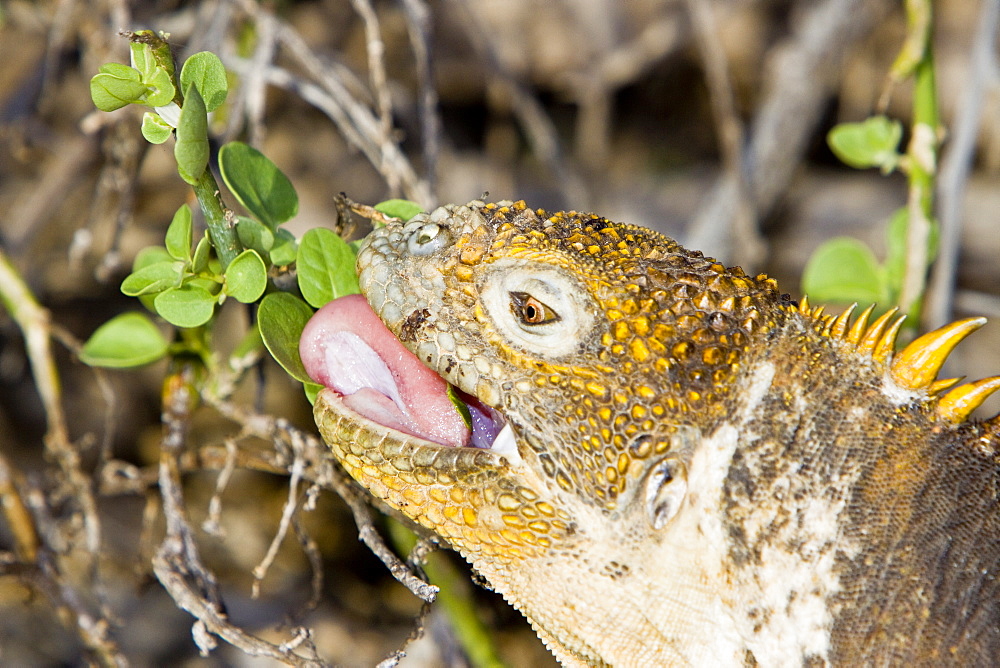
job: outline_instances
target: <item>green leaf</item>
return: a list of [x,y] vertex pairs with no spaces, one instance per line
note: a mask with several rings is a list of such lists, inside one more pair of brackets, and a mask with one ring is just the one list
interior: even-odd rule
[[388,216],[400,219],[405,222],[409,220],[418,214],[423,212],[423,208],[418,204],[409,200],[399,199],[390,199],[375,205],[374,208],[378,211]]
[[[163,262],[172,264],[176,261],[169,254],[163,246],[150,246],[142,249],[137,253],[133,262],[132,271],[136,272],[154,264]],[[156,293],[150,293],[137,296],[145,308],[155,313],[155,309],[153,305],[153,299]],[[180,271],[177,275],[177,283],[172,283],[171,285],[179,284],[180,276]]]
[[228,83],[224,66],[218,56],[210,52],[199,52],[188,58],[182,68],[180,76],[180,85],[185,92],[192,84],[197,88],[203,99],[208,112],[214,111],[225,101],[228,90]]
[[124,279],[120,291],[129,296],[136,296],[159,292],[179,285],[182,277],[183,263],[171,260],[156,262],[135,271]]
[[266,226],[255,219],[244,216],[238,216],[236,226],[237,234],[242,245],[246,248],[250,248],[255,250],[263,256],[267,255],[273,246],[275,241],[274,233]]
[[302,391],[306,393],[306,399],[311,407],[316,404],[316,398],[324,387],[317,383],[302,383]]
[[171,263],[174,261],[164,246],[149,246],[140,250],[137,254],[133,262],[132,270],[134,272],[156,263],[163,262]]
[[355,267],[355,255],[345,241],[330,230],[321,228],[313,228],[306,232],[300,241],[297,262],[297,278],[300,291],[307,302],[315,308],[319,308],[328,302],[347,294],[355,294],[360,292]]
[[823,243],[813,254],[809,260],[803,274],[802,285],[803,292],[809,295],[811,301],[845,303],[857,302],[861,304],[886,302],[888,298],[883,271],[871,250],[861,241],[848,237],[839,237]]
[[291,233],[281,227],[274,231],[274,242],[269,254],[270,259],[273,264],[277,266],[287,266],[296,261],[298,246],[294,237]]
[[174,259],[182,261],[189,261],[192,256],[191,250],[192,242],[192,216],[191,211],[187,204],[182,204],[175,213],[166,233],[165,244],[167,251]]
[[147,94],[145,99],[145,103],[154,107],[161,107],[171,102],[176,94],[176,90],[174,86],[170,75],[162,69],[156,69],[151,78],[144,80],[147,90]]
[[175,326],[188,328],[201,326],[210,320],[214,312],[216,299],[206,288],[188,283],[178,288],[171,288],[157,295],[154,301],[154,305],[158,314]]
[[134,32],[130,38],[130,49],[133,66],[141,72],[146,79],[156,69],[160,69],[166,72],[172,78],[174,74],[173,58],[169,44],[165,41],[169,35],[161,31],[159,35],[147,29]]
[[152,321],[142,313],[132,312],[119,315],[99,327],[84,344],[80,353],[80,360],[91,366],[115,368],[124,368],[138,366],[158,360],[166,354],[169,344]]
[[140,72],[134,68],[120,63],[111,62],[103,64],[99,68],[99,73],[103,74],[107,74],[117,79],[141,82],[142,76]]
[[265,296],[258,309],[258,324],[264,344],[277,362],[294,378],[304,383],[313,383],[306,372],[299,356],[298,346],[302,331],[313,314],[313,310],[302,300],[288,293],[275,292]]
[[208,267],[211,248],[211,242],[209,236],[208,231],[206,230],[196,247],[192,258],[191,267],[192,272],[197,273],[203,273]]
[[832,128],[827,137],[828,144],[838,158],[848,165],[860,169],[879,166],[885,174],[891,172],[898,164],[900,156],[897,151],[902,135],[902,125],[899,121],[891,120],[884,116],[874,116],[860,123],[843,123]]
[[253,303],[263,294],[267,284],[267,270],[264,262],[256,250],[248,249],[239,254],[227,267],[225,274],[224,292],[243,303]]
[[286,176],[265,156],[255,149],[241,142],[229,142],[220,149],[219,156],[220,171],[226,184],[243,206],[261,221],[273,230],[296,215],[298,208],[298,198],[293,186]]
[[303,389],[307,399],[311,405],[314,405],[317,395],[325,387],[322,385],[310,382],[305,382],[303,385]]
[[148,79],[152,77],[156,69],[156,62],[149,44],[142,42],[129,42],[132,67],[140,72],[142,79]]
[[[131,58],[132,66],[141,74],[141,80],[147,88],[145,103],[151,106],[158,107],[169,103],[174,97],[176,93],[172,77],[173,73],[172,64],[170,68],[165,68],[158,60],[150,44],[140,41],[134,41],[130,43]],[[149,35],[158,40],[150,31]]]
[[222,289],[222,285],[219,280],[202,276],[192,276],[186,278],[183,283],[184,286],[197,286],[204,289],[215,297],[218,303],[218,296]]
[[163,144],[171,135],[173,129],[159,114],[152,112],[145,112],[143,116],[141,128],[142,133],[145,139],[153,144]]
[[207,117],[204,103],[196,87],[192,85],[185,90],[185,99],[176,131],[177,135],[174,151],[179,173],[184,180],[192,185],[196,184],[204,172],[209,160],[209,146],[207,130]]
[[109,63],[100,67],[100,73],[91,78],[90,89],[92,100],[97,108],[103,111],[110,112],[134,103],[141,103],[147,91],[146,86],[142,83],[140,73],[133,68],[117,63]]
[[472,419],[470,411],[468,407],[465,403],[459,396],[455,388],[450,383],[447,388],[447,395],[450,401],[452,402],[467,428],[472,429]]

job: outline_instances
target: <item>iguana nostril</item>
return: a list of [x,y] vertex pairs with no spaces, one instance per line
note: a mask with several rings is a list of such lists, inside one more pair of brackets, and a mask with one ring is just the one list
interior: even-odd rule
[[415,255],[427,255],[441,248],[448,243],[449,237],[447,230],[436,223],[428,223],[415,230],[408,239],[407,246],[409,252]]

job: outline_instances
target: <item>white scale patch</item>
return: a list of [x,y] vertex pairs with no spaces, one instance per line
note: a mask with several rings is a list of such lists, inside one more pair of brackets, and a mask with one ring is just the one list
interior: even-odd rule
[[901,387],[892,379],[891,375],[887,369],[884,375],[881,388],[883,393],[890,401],[894,406],[901,406],[914,403],[922,399],[926,394],[921,391],[916,391]]
[[[751,545],[768,532],[776,532],[765,540],[761,564],[750,563],[742,570],[734,570],[729,550],[729,528],[720,510],[724,505],[723,490],[737,448],[743,443],[742,454],[751,471],[756,467],[752,450],[746,448],[756,437],[739,428],[757,413],[771,386],[776,369],[767,362],[755,369],[743,404],[732,420],[695,446],[688,468],[688,495],[685,506],[667,530],[662,550],[668,555],[675,585],[691,579],[720,584],[715,592],[686,592],[693,595],[708,594],[702,601],[690,601],[694,608],[704,605],[712,625],[702,628],[698,639],[690,638],[682,653],[697,666],[720,661],[742,662],[742,648],[749,648],[761,665],[800,665],[805,655],[825,659],[829,649],[829,633],[833,619],[826,598],[839,590],[839,582],[834,571],[836,551],[832,546],[843,547],[838,538],[839,520],[852,479],[836,479],[819,499],[808,493],[798,507],[791,506],[793,493],[804,484],[792,466],[776,484],[776,491],[785,491],[781,505],[789,510],[791,520],[775,531],[776,503],[753,508],[744,528]],[[748,615],[754,607],[768,614],[752,618]],[[793,543],[795,550],[782,548]]]
[[[836,552],[831,543],[837,539],[840,513],[846,504],[843,499],[816,498],[807,496],[807,506],[792,510],[793,518],[772,536],[761,550],[761,563],[752,566],[754,578],[759,589],[759,597],[753,602],[766,616],[759,620],[762,625],[751,646],[759,662],[766,665],[788,665],[800,663],[805,655],[814,655],[825,659],[828,651],[833,618],[826,599],[840,589],[838,577],[834,571]],[[770,530],[769,516],[751,517],[745,526],[750,540],[756,539],[755,532]],[[842,480],[831,486],[831,491],[843,489]],[[795,510],[801,510],[801,524],[794,516]],[[794,552],[787,549],[789,544],[797,544]],[[791,499],[795,489],[791,489],[787,499]],[[747,619],[749,626],[759,622]]]
[[[774,481],[771,492],[781,495],[781,501],[754,504],[742,526],[748,545],[760,547],[760,563],[751,563],[736,574],[745,615],[741,620],[741,632],[758,662],[764,665],[799,665],[806,655],[827,659],[833,618],[828,600],[841,589],[835,568],[838,551],[848,557],[854,556],[857,550],[847,549],[840,535],[840,518],[856,476],[841,476],[829,482],[818,494],[809,479],[798,475],[799,469],[795,462],[787,462],[785,472]],[[753,448],[743,447],[743,463],[751,473],[773,463],[768,455]],[[761,371],[752,388],[759,392],[767,373],[773,376],[773,369]],[[762,394],[754,401],[748,401],[743,410],[744,419],[752,414]],[[745,433],[742,438],[745,447],[756,439],[756,435]],[[749,616],[750,609],[756,609],[756,616]]]
[[663,590],[650,597],[659,609],[649,611],[649,617],[667,621],[661,632],[672,639],[679,663],[694,665],[738,665],[742,663],[749,636],[740,625],[743,611],[742,598],[726,585],[731,562],[728,550],[728,531],[719,512],[722,501],[722,490],[741,436],[736,426],[754,413],[770,388],[775,372],[773,364],[760,364],[747,390],[745,403],[739,415],[706,438],[694,433],[687,436],[697,441],[684,442],[686,434],[682,431],[677,433],[679,450],[692,447],[691,459],[688,463],[687,496],[679,513],[663,530],[658,556],[650,554],[645,563],[657,563],[669,571],[668,575],[652,574],[649,581],[665,583]]

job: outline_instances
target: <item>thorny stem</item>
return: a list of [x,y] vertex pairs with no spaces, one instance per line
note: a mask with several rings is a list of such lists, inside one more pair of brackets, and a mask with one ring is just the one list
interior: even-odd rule
[[[914,69],[913,132],[907,149],[909,189],[907,209],[908,215],[906,250],[906,267],[898,302],[903,310],[912,316],[910,321],[919,323],[921,303],[926,286],[927,268],[930,263],[929,242],[933,225],[933,189],[937,169],[938,133],[939,122],[932,47],[929,27],[925,35],[926,40],[922,56]],[[908,0],[906,6],[911,25],[928,27],[932,9],[930,0]]]
[[223,271],[228,267],[229,263],[243,251],[242,245],[236,235],[233,214],[226,206],[222,200],[219,187],[210,169],[206,167],[204,172],[193,187],[206,221],[212,243],[221,262]]

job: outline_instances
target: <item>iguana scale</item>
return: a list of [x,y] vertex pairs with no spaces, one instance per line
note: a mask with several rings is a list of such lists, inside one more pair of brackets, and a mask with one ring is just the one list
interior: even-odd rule
[[[986,321],[964,319],[894,350],[901,319],[891,311],[869,323],[871,312],[831,316],[780,293],[775,280],[726,267],[650,230],[575,212],[548,213],[519,203],[475,203],[447,207],[375,230],[359,252],[358,267],[363,296],[335,301],[320,311],[303,334],[300,351],[311,376],[328,386],[315,403],[315,421],[336,458],[370,493],[444,539],[529,620],[544,642],[564,665],[994,665],[1000,652],[1000,420],[969,421],[970,412],[1000,386],[1000,376],[964,384],[936,377],[951,348]],[[471,431],[447,398],[449,382],[469,407]]]

